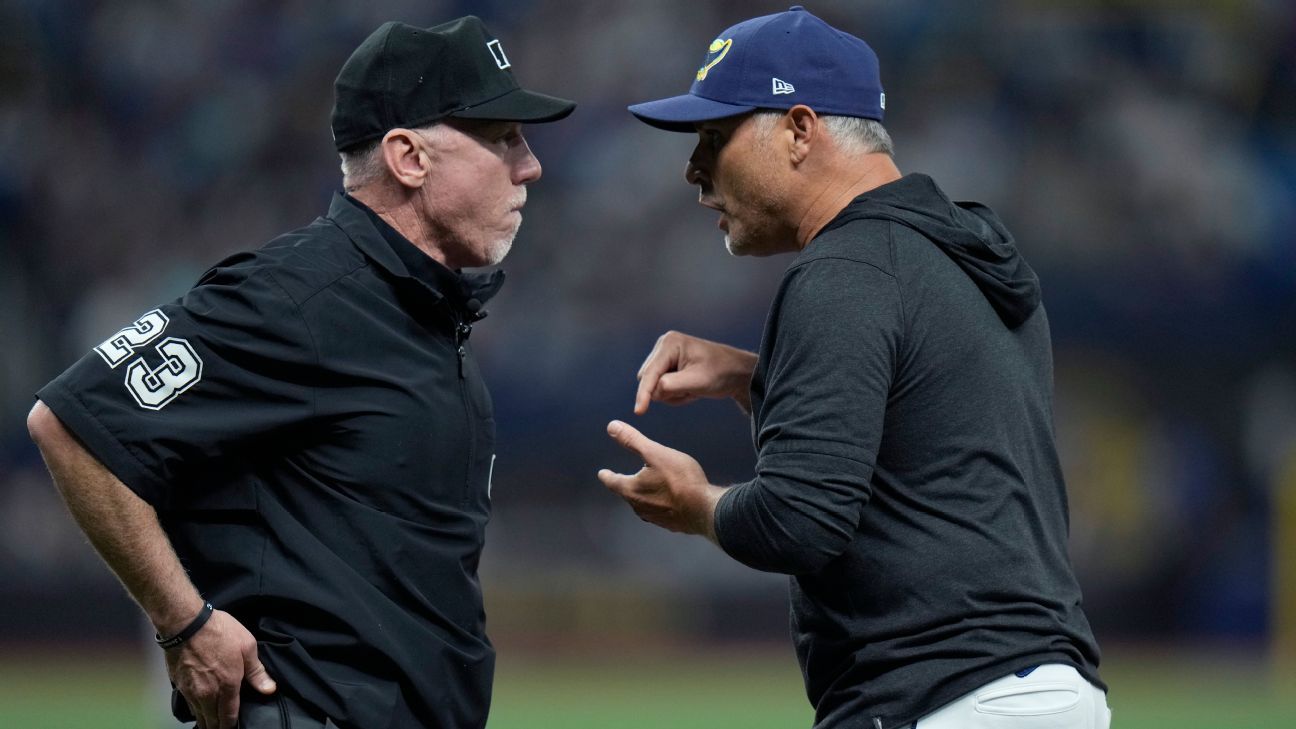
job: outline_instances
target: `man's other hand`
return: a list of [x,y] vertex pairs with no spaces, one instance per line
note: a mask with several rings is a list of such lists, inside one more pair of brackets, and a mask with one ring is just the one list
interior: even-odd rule
[[241,690],[244,680],[261,693],[268,695],[274,693],[276,685],[258,658],[256,639],[240,622],[228,613],[216,609],[207,623],[188,641],[166,652],[168,673],[172,682],[188,703],[197,721],[197,729],[237,729]]
[[702,535],[714,541],[714,508],[725,489],[711,484],[697,461],[688,455],[655,442],[622,421],[612,421],[608,426],[608,433],[615,441],[641,458],[645,465],[634,475],[619,474],[605,468],[598,472],[599,479],[606,487],[626,500],[641,519],[671,531]]
[[745,412],[751,413],[749,385],[757,360],[757,354],[674,331],[670,331],[660,337],[639,370],[634,412],[641,415],[647,412],[651,400],[673,405],[682,405],[701,398],[733,398]]

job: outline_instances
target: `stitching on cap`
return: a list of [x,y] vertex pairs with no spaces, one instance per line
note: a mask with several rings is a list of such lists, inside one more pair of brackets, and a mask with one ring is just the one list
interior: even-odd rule
[[[748,77],[747,72],[750,58],[755,54],[744,53],[743,68],[740,72],[740,88],[746,89]],[[777,14],[768,17],[757,29],[752,32],[749,42],[755,45],[756,37],[772,22],[778,17]]]
[[379,57],[381,66],[379,73],[385,78],[380,100],[380,106],[382,117],[379,121],[381,125],[389,129],[393,126],[390,104],[390,99],[392,83],[392,75],[388,58],[388,50],[391,38],[397,27],[394,21],[389,27],[388,31],[384,37],[381,51]]

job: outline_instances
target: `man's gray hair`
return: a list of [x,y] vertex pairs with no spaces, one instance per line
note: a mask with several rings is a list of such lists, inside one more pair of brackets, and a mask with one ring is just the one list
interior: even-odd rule
[[821,117],[834,140],[845,152],[853,154],[882,153],[894,156],[893,143],[886,129],[879,121],[857,117],[828,115]]
[[[340,153],[344,191],[351,192],[368,185],[382,178],[385,170],[385,162],[382,154],[381,138]],[[435,122],[429,125],[412,129],[421,136],[425,136],[438,126],[440,122]]]
[[[876,120],[856,117],[829,115],[821,115],[820,117],[837,146],[846,153],[852,155],[880,153],[894,156],[893,143],[885,127]],[[765,131],[770,130],[773,120],[781,116],[786,112],[775,110],[762,110],[755,112],[759,122]]]

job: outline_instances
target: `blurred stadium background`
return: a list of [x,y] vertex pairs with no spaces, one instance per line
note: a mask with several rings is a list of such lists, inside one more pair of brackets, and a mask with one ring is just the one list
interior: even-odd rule
[[[332,78],[355,44],[388,18],[426,25],[474,12],[498,35],[524,84],[581,102],[573,118],[528,133],[545,170],[507,268],[511,279],[474,336],[497,402],[500,440],[493,521],[483,567],[490,625],[501,653],[493,727],[800,727],[811,720],[787,638],[785,580],[733,565],[703,540],[678,538],[642,524],[594,479],[596,468],[634,466],[602,433],[607,419],[630,416],[635,370],[657,335],[670,327],[754,348],[784,259],[732,260],[681,175],[692,141],[635,123],[625,104],[684,90],[713,35],[739,19],[786,8],[777,2],[675,0],[434,2],[0,0],[0,413],[0,727],[166,727],[165,679],[140,617],[65,514],[23,426],[34,390],[139,312],[186,289],[215,259],[307,222],[324,210],[339,178],[328,129]],[[980,199],[999,210],[1042,278],[1056,338],[1058,432],[1070,486],[1073,555],[1104,656],[1117,727],[1296,727],[1296,8],[1290,0],[818,1],[808,9],[869,41],[879,53],[900,169],[931,173],[955,199]],[[715,480],[744,478],[754,462],[746,422],[730,404],[656,410],[640,420],[649,434],[695,453]]]

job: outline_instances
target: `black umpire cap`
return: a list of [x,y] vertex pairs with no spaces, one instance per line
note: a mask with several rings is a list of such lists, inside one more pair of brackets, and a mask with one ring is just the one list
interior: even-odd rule
[[360,45],[343,66],[335,82],[335,99],[331,122],[335,146],[340,152],[377,139],[394,127],[419,127],[446,117],[514,121],[534,123],[556,121],[569,115],[576,106],[572,101],[521,89],[510,70],[511,64],[499,41],[492,36],[478,17],[468,16],[423,30],[400,22],[385,22]]

